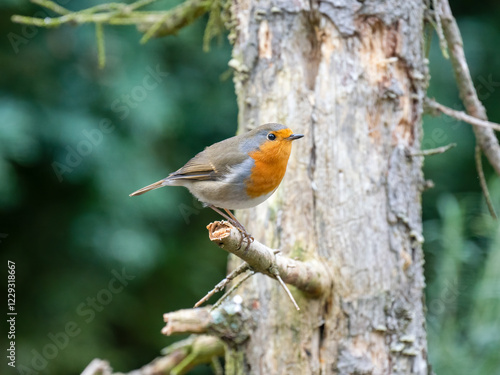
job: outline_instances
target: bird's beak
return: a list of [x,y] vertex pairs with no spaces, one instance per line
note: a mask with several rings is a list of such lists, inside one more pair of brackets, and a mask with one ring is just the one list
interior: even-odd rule
[[290,136],[285,139],[287,139],[292,141],[293,140],[299,139],[305,136],[301,134],[294,134],[290,135]]

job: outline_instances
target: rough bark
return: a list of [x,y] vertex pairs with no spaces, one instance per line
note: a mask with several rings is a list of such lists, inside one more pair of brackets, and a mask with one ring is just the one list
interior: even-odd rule
[[415,0],[359,1],[349,0],[325,1],[238,0],[232,6],[234,51],[230,65],[234,68],[241,131],[266,122],[281,122],[307,137],[295,143],[285,179],[276,193],[265,203],[253,209],[238,212],[239,219],[258,241],[302,261],[315,260],[323,262],[330,275],[331,290],[321,298],[314,299],[291,287],[301,311],[295,311],[277,282],[263,275],[255,275],[237,291],[243,298],[243,306],[250,311],[255,327],[248,340],[226,350],[227,374],[428,374],[423,295],[424,288],[421,217],[422,157],[410,157],[420,149],[421,119],[427,72],[422,50],[424,2]]

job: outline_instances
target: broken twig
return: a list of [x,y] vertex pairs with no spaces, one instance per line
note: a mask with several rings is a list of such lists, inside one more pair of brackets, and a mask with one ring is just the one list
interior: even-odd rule
[[328,289],[329,281],[329,277],[322,265],[319,261],[312,260],[308,261],[299,261],[280,254],[276,255],[274,251],[256,240],[249,244],[248,249],[244,246],[240,247],[242,236],[241,232],[226,221],[217,221],[208,225],[209,234],[210,240],[225,250],[237,256],[248,264],[256,272],[260,272],[276,279],[273,269],[275,268],[284,282],[293,285],[299,289],[314,296],[320,295],[323,291]]

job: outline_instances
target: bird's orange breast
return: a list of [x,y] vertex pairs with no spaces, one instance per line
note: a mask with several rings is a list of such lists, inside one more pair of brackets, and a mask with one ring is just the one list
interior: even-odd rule
[[246,180],[246,192],[249,197],[254,198],[273,192],[279,185],[285,174],[288,161],[291,151],[291,142],[287,140],[281,140],[277,141],[267,141],[256,151],[249,153],[249,155],[254,161],[254,165],[251,171],[250,177]]

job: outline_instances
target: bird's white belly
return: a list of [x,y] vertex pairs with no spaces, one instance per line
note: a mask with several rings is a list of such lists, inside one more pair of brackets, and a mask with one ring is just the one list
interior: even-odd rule
[[[217,201],[218,200],[213,200],[208,203],[218,207],[229,209],[244,209],[254,207],[262,203],[270,197],[274,192],[273,192],[254,198],[242,200],[225,199]],[[203,199],[197,198],[201,201],[205,203]]]
[[[231,189],[203,189],[199,187],[204,183],[198,183],[198,188],[194,189],[192,185],[188,185],[186,186],[195,197],[203,203],[207,205],[211,205],[222,208],[231,209],[242,209],[254,207],[262,203],[272,195],[275,191],[253,198],[247,196],[245,192],[240,191],[236,192]],[[214,182],[211,182],[210,187],[213,187]]]

